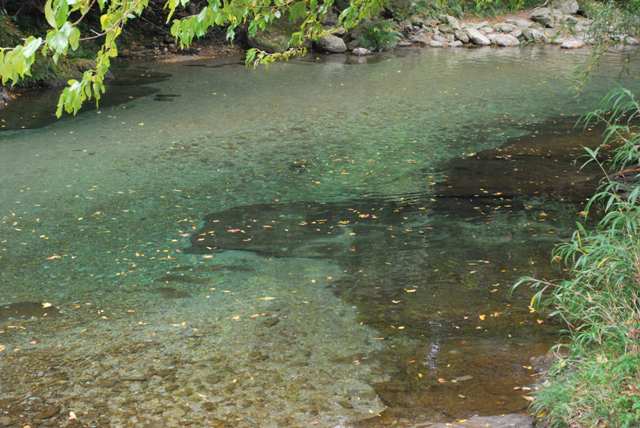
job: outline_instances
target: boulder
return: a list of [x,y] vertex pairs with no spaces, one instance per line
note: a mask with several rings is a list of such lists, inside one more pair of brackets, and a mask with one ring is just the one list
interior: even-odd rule
[[624,44],[630,46],[636,46],[640,44],[640,42],[637,38],[630,36],[626,36],[624,39]]
[[506,20],[505,22],[516,26],[519,28],[523,29],[528,28],[531,26],[531,21],[523,18],[514,17],[516,18],[511,18]]
[[448,42],[448,38],[445,35],[437,33],[434,33],[432,37],[432,40],[445,43]]
[[445,47],[445,42],[438,40],[433,39],[429,42],[429,46],[435,48],[440,48]]
[[552,0],[551,5],[552,8],[560,10],[563,14],[577,14],[580,9],[580,7],[577,0]]
[[480,32],[487,34],[494,33],[495,31],[494,27],[493,27],[490,25],[485,25],[483,26],[478,28]]
[[520,42],[517,38],[509,34],[496,34],[492,39],[492,43],[498,46],[503,47],[512,47],[519,46]]
[[522,35],[523,34],[521,29],[520,28],[516,28],[515,30],[510,33],[510,35],[514,37],[519,39]]
[[428,46],[431,41],[431,35],[427,33],[423,32],[421,33],[412,35],[409,39],[412,43],[419,44],[424,46]]
[[248,35],[247,41],[250,47],[259,49],[271,53],[283,52],[288,49],[288,46],[292,31],[290,27],[286,21],[281,20],[276,22],[263,31],[259,31],[254,35]]
[[450,43],[450,45],[451,47],[456,48],[461,47],[465,44],[463,42],[459,40],[456,40]]
[[523,36],[527,41],[532,42],[541,42],[545,43],[548,42],[547,36],[540,30],[533,28],[527,28],[522,31]]
[[576,49],[581,48],[585,46],[585,44],[584,40],[577,38],[571,38],[564,40],[561,44],[561,48],[564,49]]
[[508,23],[499,23],[494,26],[495,30],[502,33],[511,33],[517,29],[519,28],[516,25]]
[[535,22],[542,24],[543,26],[551,28],[555,25],[555,19],[553,11],[547,7],[540,7],[533,10],[530,15],[530,19]]
[[441,15],[440,17],[440,21],[447,24],[450,27],[455,31],[455,30],[459,30],[462,28],[460,23],[458,19],[450,15]]
[[371,54],[372,52],[368,49],[362,47],[358,47],[352,50],[352,54],[358,56],[366,56]]
[[469,39],[473,44],[481,46],[487,46],[491,44],[491,41],[483,34],[478,30],[474,28],[467,28],[466,33]]
[[438,27],[438,30],[442,33],[452,33],[455,31],[451,26],[447,24],[443,24]]
[[347,47],[343,39],[333,34],[328,34],[319,38],[316,42],[316,47],[320,50],[330,53],[343,53],[347,51]]
[[467,35],[466,31],[460,30],[456,30],[458,31],[455,31],[454,35],[457,40],[463,43],[469,43],[470,40],[468,35]]

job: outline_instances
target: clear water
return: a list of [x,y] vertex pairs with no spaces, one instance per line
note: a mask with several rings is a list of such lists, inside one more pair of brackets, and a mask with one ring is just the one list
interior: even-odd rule
[[[623,58],[611,55],[585,92],[576,98],[569,79],[588,53],[530,48],[513,50],[410,51],[360,64],[333,57],[274,65],[266,70],[248,70],[234,62],[138,66],[120,72],[125,77],[112,86],[111,103],[75,118],[51,122],[49,96],[19,102],[1,115],[5,130],[0,133],[0,358],[0,415],[13,425],[67,426],[70,412],[85,426],[403,426],[423,421],[520,411],[528,405],[520,388],[534,381],[528,357],[543,354],[556,339],[555,330],[526,309],[530,292],[509,293],[512,280],[524,274],[557,276],[548,263],[549,248],[569,231],[593,177],[577,174],[572,160],[581,145],[597,142],[596,132],[583,134],[570,126],[576,116],[591,108],[617,78]],[[495,164],[495,158],[517,162]]]

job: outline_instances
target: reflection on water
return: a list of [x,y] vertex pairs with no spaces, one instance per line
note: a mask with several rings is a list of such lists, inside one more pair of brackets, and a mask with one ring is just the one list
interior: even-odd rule
[[[529,291],[509,292],[511,283],[522,274],[558,276],[547,260],[551,246],[571,231],[581,201],[592,191],[598,173],[578,170],[573,160],[582,146],[596,144],[599,133],[572,129],[573,118],[595,104],[611,82],[606,73],[617,69],[617,57],[608,57],[603,71],[579,99],[571,95],[567,79],[585,54],[536,48],[517,50],[410,51],[363,64],[339,63],[335,58],[279,64],[258,72],[233,64],[157,65],[137,71],[168,78],[154,81],[152,91],[120,104],[36,129],[0,132],[0,419],[12,426],[71,426],[70,411],[86,426],[407,426],[425,421],[521,411],[528,405],[519,387],[533,382],[528,357],[546,352],[557,329],[528,311]],[[122,95],[136,87],[138,77],[113,89]],[[14,107],[28,112],[30,103]]]

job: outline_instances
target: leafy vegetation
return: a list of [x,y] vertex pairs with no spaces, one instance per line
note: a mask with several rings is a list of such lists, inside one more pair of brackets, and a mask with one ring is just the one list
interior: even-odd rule
[[362,25],[357,39],[360,46],[361,46],[374,51],[381,51],[390,49],[396,46],[400,38],[400,35],[395,26],[393,21],[389,20],[382,20],[384,21],[371,22],[367,22]]
[[[554,260],[563,263],[568,272],[568,279],[557,281],[524,279],[538,289],[532,301],[533,306],[546,308],[567,324],[570,338],[566,356],[560,357],[550,371],[548,378],[533,404],[534,411],[552,427],[575,426],[600,426],[635,427],[640,425],[640,128],[638,124],[640,105],[634,95],[627,90],[617,89],[604,100],[602,108],[586,117],[587,123],[602,121],[607,125],[604,142],[600,148],[589,152],[591,162],[597,162],[607,174],[599,191],[588,203],[586,210],[602,217],[596,224],[580,223],[571,240],[555,249]],[[611,152],[609,160],[601,161],[604,149]]]

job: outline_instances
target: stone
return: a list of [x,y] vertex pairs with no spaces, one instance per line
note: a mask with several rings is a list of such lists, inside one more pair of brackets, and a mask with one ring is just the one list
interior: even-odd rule
[[501,47],[512,47],[519,46],[520,42],[517,38],[509,34],[496,34],[492,39],[493,43]]
[[456,30],[460,30],[462,27],[458,19],[450,15],[441,15],[440,18],[441,22],[445,23],[455,31]]
[[453,33],[455,30],[450,26],[446,24],[438,26],[438,30],[442,33]]
[[58,405],[50,405],[45,407],[42,410],[36,414],[35,418],[39,420],[49,419],[59,414],[62,408]]
[[564,40],[561,44],[561,48],[564,49],[576,49],[581,48],[585,46],[585,44],[584,40],[577,38],[571,38]]
[[259,31],[253,36],[249,35],[247,40],[250,47],[259,49],[271,53],[283,52],[288,49],[288,45],[290,38],[290,32],[286,25],[282,25],[274,24],[263,31]]
[[466,31],[460,30],[458,30],[454,32],[455,39],[463,43],[469,43],[470,40],[468,35],[467,35]]
[[444,35],[438,33],[434,33],[432,37],[432,40],[445,43],[448,42],[448,38]]
[[508,23],[499,23],[494,26],[495,30],[502,33],[511,33],[517,29],[518,28],[516,25]]
[[522,31],[523,36],[527,41],[534,42],[541,42],[546,43],[548,40],[546,35],[541,31],[537,29],[533,28],[527,28]]
[[1,417],[0,418],[0,427],[8,427],[12,425],[12,419],[7,416],[3,416]]
[[551,28],[555,25],[555,21],[554,16],[551,9],[546,7],[540,7],[533,10],[530,15],[530,19],[535,22],[542,24],[543,26]]
[[514,37],[519,39],[522,35],[523,34],[521,29],[520,28],[516,28],[514,31],[510,32],[510,35]]
[[494,33],[495,31],[494,27],[493,27],[490,25],[485,25],[481,27],[480,26],[479,30],[484,33],[487,34]]
[[487,46],[491,44],[491,41],[483,34],[479,30],[472,28],[467,28],[466,33],[470,41],[474,44],[480,46]]
[[409,39],[412,43],[419,44],[424,46],[428,46],[431,41],[431,35],[427,33],[424,32],[422,33],[412,35]]
[[450,43],[450,46],[454,48],[462,47],[465,44],[462,41],[458,40],[454,40],[454,41]]
[[552,0],[551,5],[552,8],[560,10],[563,13],[572,15],[577,14],[580,9],[580,7],[577,0]]
[[316,42],[316,46],[321,50],[330,53],[343,53],[347,51],[347,46],[343,39],[335,35],[331,34],[327,34],[319,38]]
[[512,18],[508,19],[504,22],[514,25],[522,29],[529,28],[531,25],[531,21],[523,18],[521,18],[515,17],[517,18]]
[[631,36],[626,36],[624,39],[624,44],[630,46],[635,46],[640,45],[640,41],[636,38]]
[[372,52],[368,49],[362,47],[358,47],[352,50],[352,54],[358,56],[366,56],[371,54]]
[[435,48],[441,48],[445,46],[445,42],[438,40],[433,39],[429,42],[429,46]]

